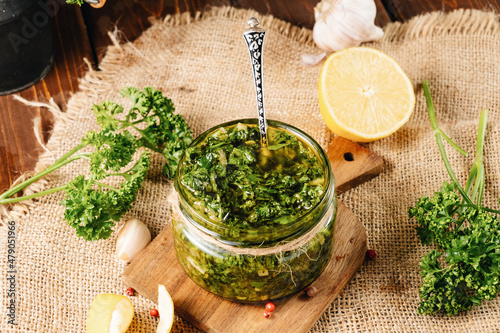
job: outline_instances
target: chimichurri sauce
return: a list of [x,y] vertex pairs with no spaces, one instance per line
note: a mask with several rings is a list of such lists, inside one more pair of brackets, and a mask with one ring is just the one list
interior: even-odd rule
[[289,132],[272,127],[268,128],[269,147],[261,149],[258,128],[254,125],[238,124],[233,126],[220,128],[207,136],[205,140],[198,145],[188,149],[180,172],[180,183],[185,189],[190,204],[212,221],[222,225],[242,229],[257,229],[264,225],[287,224],[299,218],[320,202],[325,192],[325,177],[324,170],[318,157],[311,148]]

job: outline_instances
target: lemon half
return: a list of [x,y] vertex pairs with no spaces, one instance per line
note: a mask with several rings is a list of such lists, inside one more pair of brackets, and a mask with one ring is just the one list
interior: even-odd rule
[[409,79],[396,61],[384,53],[377,50],[365,47],[354,47],[333,54],[326,60],[321,72],[319,82],[319,100],[320,110],[327,126],[336,134],[351,140],[361,142],[368,142],[384,138],[395,132],[409,120],[415,105],[415,97],[413,87]]

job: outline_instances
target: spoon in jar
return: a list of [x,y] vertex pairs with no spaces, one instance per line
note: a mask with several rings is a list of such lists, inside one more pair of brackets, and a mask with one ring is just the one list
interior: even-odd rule
[[267,131],[267,124],[265,116],[264,101],[262,67],[262,59],[263,43],[266,32],[258,26],[260,22],[257,18],[251,17],[248,22],[250,28],[243,33],[243,36],[247,44],[251,60],[254,79],[257,102],[261,148],[261,152],[264,156],[264,150],[270,153],[267,148],[268,144]]

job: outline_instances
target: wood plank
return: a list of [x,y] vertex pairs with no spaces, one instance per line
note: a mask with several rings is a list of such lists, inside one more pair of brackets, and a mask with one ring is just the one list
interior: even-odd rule
[[[314,8],[320,0],[298,0],[294,1],[280,0],[234,0],[234,6],[241,8],[252,8],[263,14],[270,14],[278,18],[292,23],[292,24],[311,29],[313,28],[315,22],[314,15]],[[377,15],[375,21],[376,24],[382,27],[390,21],[390,19],[381,0],[375,0],[377,8]]]
[[379,156],[367,149],[347,139],[338,136],[334,138],[327,151],[327,155],[330,160],[335,179],[337,195],[344,192],[379,175],[382,170],[383,164],[383,159]]
[[[71,93],[78,89],[78,79],[87,71],[87,67],[83,61],[83,56],[92,61],[92,52],[83,20],[79,7],[72,5],[61,5],[53,21],[53,34],[55,49],[55,57],[53,66],[44,79],[17,94],[29,100],[47,102],[51,97],[64,110]],[[43,135],[43,141],[47,140],[53,127],[53,118],[50,112],[44,109],[28,107],[13,99],[12,95],[0,96],[0,164],[0,192],[5,191],[21,174],[34,168],[39,155],[42,151],[34,135],[32,120],[35,116],[41,118],[41,131]]]
[[278,18],[292,23],[293,24],[311,29],[314,24],[314,8],[319,1],[317,0],[297,0],[293,1],[281,0],[235,0],[235,6],[241,8],[252,8],[263,14],[270,14]]
[[393,22],[392,21],[382,1],[383,0],[375,0],[377,11],[375,20],[375,24],[380,27],[384,27],[387,23]]
[[210,333],[241,332],[249,333],[266,332],[288,332],[292,326],[294,332],[308,332],[310,329],[353,276],[365,258],[367,240],[365,229],[353,213],[348,210],[343,204],[339,202],[335,231],[335,239],[333,256],[322,275],[312,285],[319,291],[315,297],[309,297],[301,293],[276,301],[276,310],[270,319],[265,319],[262,314],[264,310],[262,304],[242,304],[229,301],[209,293],[194,283],[186,274],[176,259],[171,225],[161,232],[124,271],[122,278],[125,285],[133,288],[140,294],[157,303],[157,284],[164,284],[173,298],[176,313],[200,329]]
[[202,11],[211,6],[231,5],[231,0],[184,0],[168,1],[146,0],[122,0],[114,2],[108,1],[104,7],[97,9],[87,6],[83,6],[82,8],[87,25],[91,42],[96,51],[98,63],[104,56],[107,47],[111,42],[107,32],[117,29],[120,33],[120,37],[129,41],[133,41],[143,33],[150,25],[149,17],[163,17],[170,14],[182,13],[188,11],[193,13],[197,11]]
[[461,8],[470,8],[500,11],[500,2],[496,0],[444,0],[440,1],[436,0],[414,0],[410,1],[402,0],[382,0],[383,3],[392,20],[405,21],[415,16],[433,11],[438,11],[443,10],[446,12]]
[[[104,56],[107,46],[112,44],[107,32],[118,30],[120,32],[117,39],[133,41],[145,30],[151,25],[148,18],[154,14],[147,10],[138,2],[131,0],[122,0],[118,1],[108,1],[100,10],[87,5],[81,7],[86,24],[87,22],[88,35],[96,54],[98,64]],[[150,3],[148,0],[143,2]]]

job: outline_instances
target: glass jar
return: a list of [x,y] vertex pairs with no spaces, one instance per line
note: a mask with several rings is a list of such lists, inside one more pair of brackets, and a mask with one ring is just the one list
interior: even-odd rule
[[[200,211],[198,206],[191,200],[189,193],[180,181],[183,170],[185,157],[181,162],[174,180],[175,189],[178,194],[178,207],[174,206],[174,212],[172,222],[176,253],[180,263],[189,277],[204,289],[219,296],[239,302],[255,302],[278,299],[302,290],[316,280],[326,267],[332,256],[334,240],[334,227],[337,209],[334,180],[329,161],[323,149],[308,135],[295,127],[276,121],[268,120],[269,129],[284,130],[296,137],[315,154],[320,163],[324,176],[324,194],[317,203],[298,217],[285,223],[270,223],[257,228],[238,228],[218,223]],[[228,128],[239,123],[257,127],[258,119],[243,119],[219,125],[205,132],[193,141],[192,146],[203,144],[207,137],[222,128]]]

